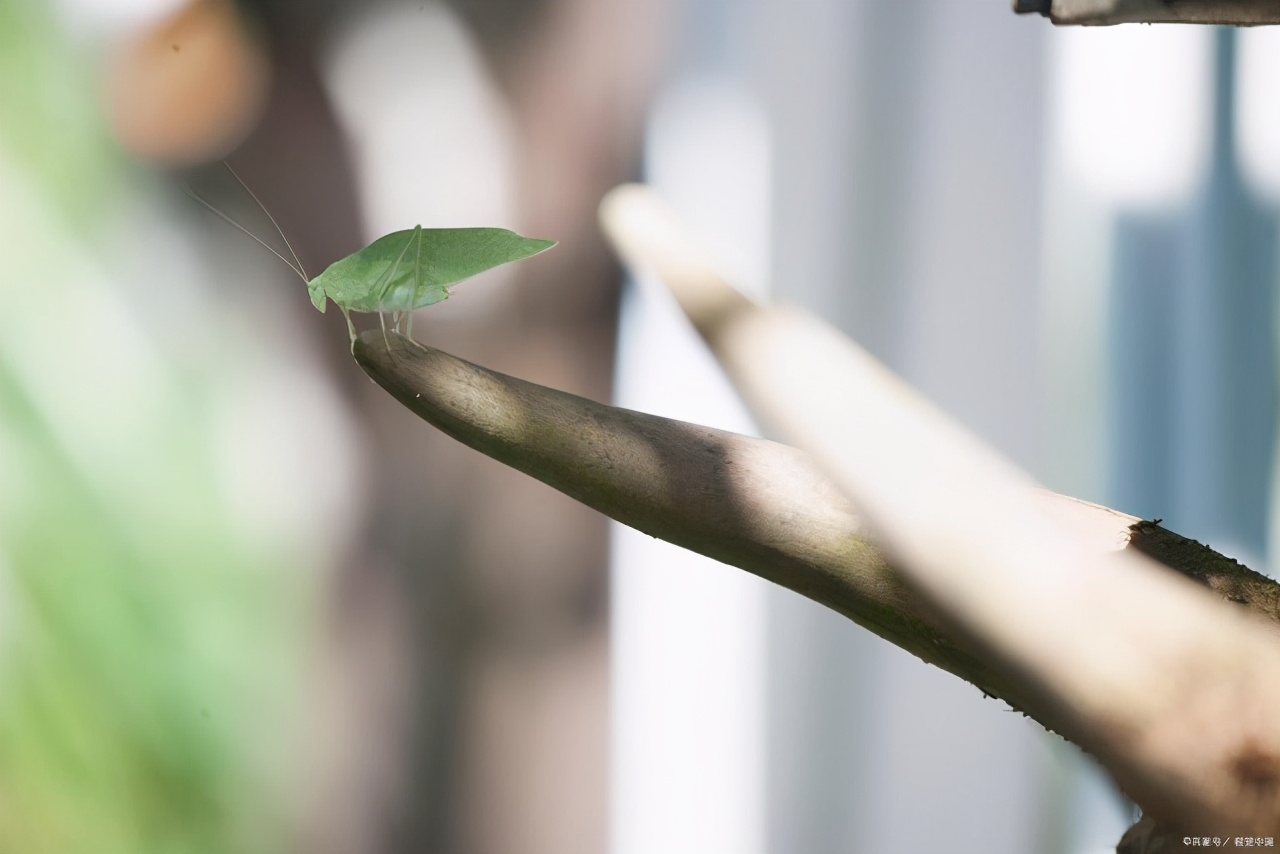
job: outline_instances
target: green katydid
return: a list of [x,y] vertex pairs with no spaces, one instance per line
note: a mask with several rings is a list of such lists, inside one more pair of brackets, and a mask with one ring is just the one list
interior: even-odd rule
[[224,162],[230,172],[271,221],[293,258],[292,262],[240,224],[193,193],[195,199],[273,253],[302,279],[316,308],[323,313],[329,299],[344,313],[353,342],[356,335],[349,311],[392,313],[394,326],[408,334],[412,311],[448,299],[450,286],[494,267],[535,255],[555,245],[556,241],[524,237],[502,228],[415,228],[387,234],[360,250],[335,262],[319,275],[310,279],[276,220],[242,179]]

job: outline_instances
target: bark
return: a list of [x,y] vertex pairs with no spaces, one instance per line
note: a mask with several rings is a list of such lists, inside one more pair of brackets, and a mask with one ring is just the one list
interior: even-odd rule
[[657,272],[721,363],[760,423],[813,455],[816,463],[866,518],[907,584],[918,591],[958,642],[979,650],[993,670],[1025,692],[1024,710],[1099,757],[1129,796],[1158,821],[1204,837],[1280,831],[1280,652],[1274,623],[1243,613],[1131,549],[1099,559],[1075,532],[1038,511],[1025,498],[1032,479],[935,409],[839,332],[800,311],[756,306],[719,278],[667,208],[647,190],[635,187],[615,190],[601,208],[608,233],[629,263]]
[[[1050,729],[1063,730],[1061,712],[1045,701],[1038,687],[952,626],[903,577],[868,534],[866,522],[805,453],[780,444],[605,405],[488,370],[397,335],[372,332],[355,342],[355,358],[371,377],[416,414],[464,444],[544,482],[626,525],[759,575],[836,610],[876,634],[1020,709]],[[1200,544],[1150,522],[1101,506],[1032,488],[1023,496],[1042,514],[1074,532],[1089,552],[1100,557],[1131,552],[1155,556],[1166,568],[1215,592],[1218,596],[1280,625],[1280,585]],[[1124,606],[1141,611],[1142,602],[1126,602]]]
[[1183,23],[1237,25],[1259,25],[1280,23],[1280,8],[1271,0],[1158,0],[1014,0],[1014,11],[1021,13],[1037,13],[1048,17],[1057,25],[1110,25],[1135,22],[1150,23]]
[[[1018,685],[1001,679],[980,652],[955,639],[875,544],[855,509],[821,472],[808,454],[786,445],[611,406],[495,372],[396,334],[376,332],[362,334],[354,346],[355,359],[377,383],[419,416],[467,446],[539,480],[632,528],[748,571],[832,608],[870,631],[1021,709],[1027,701]],[[1095,504],[1037,489],[1025,496],[1039,511],[1071,528],[1098,556],[1130,550],[1150,555],[1172,570],[1216,592],[1225,601],[1245,606],[1280,626],[1280,584],[1203,545],[1146,520]]]

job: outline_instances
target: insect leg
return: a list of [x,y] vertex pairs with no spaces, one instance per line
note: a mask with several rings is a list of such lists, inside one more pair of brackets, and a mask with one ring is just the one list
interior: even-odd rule
[[352,322],[349,311],[346,308],[339,306],[339,309],[342,313],[347,324],[351,341],[354,343],[356,337],[356,331]]
[[386,302],[395,283],[395,276],[408,248],[407,242],[392,265],[387,270],[384,275],[379,277],[371,292],[377,292],[379,305]]

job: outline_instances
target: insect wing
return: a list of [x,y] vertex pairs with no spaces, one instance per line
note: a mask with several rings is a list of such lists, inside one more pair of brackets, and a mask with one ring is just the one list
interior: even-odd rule
[[343,308],[361,311],[408,311],[436,303],[448,297],[450,285],[497,266],[532,256],[554,245],[555,241],[526,238],[508,230],[493,228],[423,229],[419,227],[388,235],[332,265],[308,285],[314,302],[322,311],[324,295]]

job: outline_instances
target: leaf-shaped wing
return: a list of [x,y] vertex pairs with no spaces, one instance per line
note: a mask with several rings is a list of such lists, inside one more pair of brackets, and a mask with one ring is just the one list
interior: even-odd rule
[[359,311],[407,311],[433,304],[449,297],[448,286],[496,266],[529,257],[555,245],[555,241],[526,238],[508,230],[495,228],[415,229],[385,235],[364,249],[336,262],[309,283],[308,288],[314,302],[321,311],[326,296],[342,308]]

